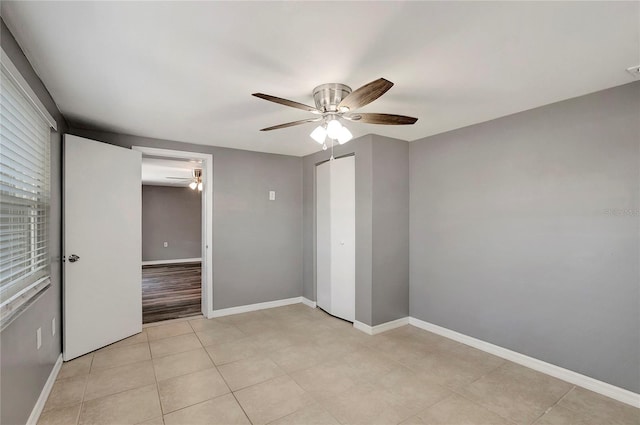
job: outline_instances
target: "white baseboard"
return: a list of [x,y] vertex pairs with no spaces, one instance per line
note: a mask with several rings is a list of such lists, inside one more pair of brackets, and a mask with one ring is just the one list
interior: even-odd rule
[[284,306],[303,302],[302,301],[302,297],[295,297],[293,298],[285,299],[240,306],[228,308],[217,310],[213,310],[211,315],[207,318],[213,318],[237,314],[272,308]]
[[301,301],[303,304],[309,306],[307,307],[316,308],[317,306],[316,301],[312,301],[304,297],[301,297]]
[[513,351],[451,330],[440,326],[411,317],[409,320],[409,324],[489,353],[565,381],[627,404],[636,407],[640,407],[640,394],[635,393],[575,372]]
[[372,327],[364,323],[358,321],[354,321],[353,326],[357,329],[370,335],[374,335],[397,328],[409,324],[409,317],[405,317],[396,320],[377,325]]
[[28,425],[36,425],[39,419],[44,407],[47,400],[49,396],[54,384],[63,362],[62,354],[60,354],[55,363],[46,382],[34,407],[26,423]]
[[203,260],[200,258],[188,258],[184,259],[178,259],[160,260],[142,261],[142,265],[151,265],[172,264],[187,263],[196,262],[200,262]]

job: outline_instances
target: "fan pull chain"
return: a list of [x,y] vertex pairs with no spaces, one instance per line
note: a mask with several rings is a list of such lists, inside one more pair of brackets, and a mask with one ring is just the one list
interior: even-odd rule
[[330,161],[333,161],[335,159],[333,154],[334,146],[334,139],[331,139],[331,154]]

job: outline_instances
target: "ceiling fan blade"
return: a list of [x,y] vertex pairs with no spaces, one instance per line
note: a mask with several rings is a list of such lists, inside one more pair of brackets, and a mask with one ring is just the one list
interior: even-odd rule
[[388,91],[393,85],[393,83],[383,78],[371,82],[359,88],[351,93],[342,100],[338,106],[338,111],[345,111],[347,107],[349,110],[354,110],[362,107],[374,101]]
[[320,121],[323,119],[320,117],[316,118],[309,119],[296,121],[278,125],[266,128],[261,129],[260,131],[269,131],[299,125],[307,123]]
[[310,106],[297,102],[265,94],[261,93],[253,93],[252,95],[259,98],[294,108],[300,109],[311,112],[317,114],[321,114],[321,111],[314,107]]
[[418,118],[400,115],[375,113],[358,113],[360,114],[343,115],[346,119],[363,123],[387,125],[410,125],[415,123],[418,119]]

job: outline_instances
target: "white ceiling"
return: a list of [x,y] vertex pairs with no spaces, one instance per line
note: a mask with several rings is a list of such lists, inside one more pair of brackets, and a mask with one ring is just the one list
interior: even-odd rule
[[262,133],[259,128],[309,117],[306,113],[249,96],[258,91],[313,105],[311,90],[318,84],[338,81],[355,88],[383,76],[396,84],[385,96],[360,111],[413,115],[420,119],[414,126],[395,127],[348,123],[355,136],[374,133],[407,140],[412,140],[633,81],[626,68],[640,63],[640,2],[128,2],[24,2],[2,1],[2,15],[63,113],[73,124],[144,136],[275,153],[306,155],[321,148],[308,136],[315,124]]
[[202,167],[200,161],[193,161],[166,159],[147,157],[142,157],[142,183],[146,185],[171,186],[180,187],[187,187],[191,180],[180,180],[168,178],[169,177],[180,177],[189,179],[193,177],[193,170]]

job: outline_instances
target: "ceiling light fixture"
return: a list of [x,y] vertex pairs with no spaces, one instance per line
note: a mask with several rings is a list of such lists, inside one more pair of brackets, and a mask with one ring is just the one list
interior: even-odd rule
[[331,140],[337,140],[339,144],[343,144],[351,140],[353,137],[352,133],[344,126],[343,126],[338,118],[332,115],[328,117],[327,122],[326,122],[317,127],[311,132],[310,137],[323,146],[325,150],[327,136]]
[[321,145],[325,143],[326,138],[327,134],[327,130],[325,129],[324,125],[321,125],[316,128],[313,131],[310,135],[310,137],[314,139],[317,143],[321,144]]
[[342,126],[339,131],[337,139],[339,143],[341,145],[351,140],[353,136],[352,134],[346,127]]
[[327,136],[331,141],[331,147],[333,147],[336,141],[340,144],[348,143],[353,137],[352,133],[343,126],[343,120],[372,124],[395,125],[410,125],[416,122],[417,118],[400,115],[375,113],[362,113],[354,114],[353,111],[367,105],[384,94],[393,86],[392,82],[383,78],[379,78],[353,91],[349,86],[339,83],[332,83],[322,84],[314,88],[312,92],[315,106],[311,106],[290,100],[261,93],[253,93],[253,96],[272,102],[313,113],[316,117],[286,123],[261,129],[261,131],[270,131],[315,122],[322,123],[310,133],[310,137],[322,146],[322,150],[327,150]]
[[203,190],[202,175],[202,170],[200,169],[194,169],[193,172],[193,176],[194,174],[193,180],[189,183],[189,187],[193,190],[197,190],[201,192]]
[[337,118],[331,117],[328,122],[327,125],[327,133],[328,137],[335,140],[339,138],[338,137],[340,133],[340,131],[343,127],[339,120]]

